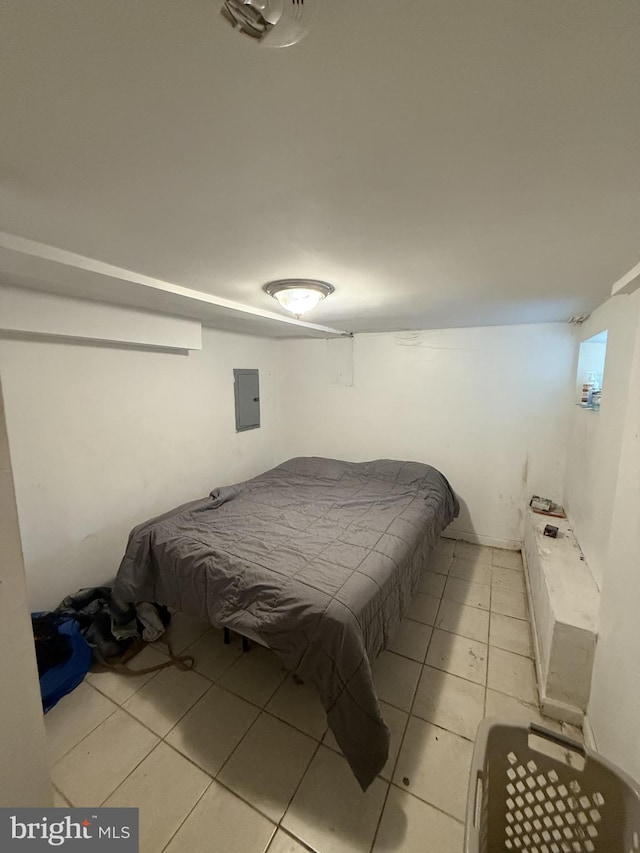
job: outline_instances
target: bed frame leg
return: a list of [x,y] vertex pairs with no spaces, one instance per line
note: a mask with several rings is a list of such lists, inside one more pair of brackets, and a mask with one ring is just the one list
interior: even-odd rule
[[223,629],[223,638],[224,644],[229,645],[230,643],[230,633],[229,628],[225,627]]
[[248,638],[244,636],[242,636],[242,651],[244,652],[248,652],[250,648],[250,646]]

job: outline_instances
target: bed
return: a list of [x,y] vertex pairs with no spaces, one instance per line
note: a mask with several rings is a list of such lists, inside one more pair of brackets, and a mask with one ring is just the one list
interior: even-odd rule
[[389,644],[408,606],[439,535],[458,514],[458,501],[443,474],[423,463],[386,460],[357,463],[317,457],[296,457],[250,480],[214,490],[207,497],[181,506],[133,528],[113,589],[119,602],[131,604],[152,600],[254,639],[271,649],[292,673],[315,685],[327,714],[327,722],[364,791],[387,761],[390,734],[381,714],[371,675],[371,662]]

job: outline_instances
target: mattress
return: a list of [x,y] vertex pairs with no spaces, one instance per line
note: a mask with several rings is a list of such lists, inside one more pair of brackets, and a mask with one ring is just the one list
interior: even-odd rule
[[422,572],[441,532],[458,514],[458,502],[444,475],[424,463],[388,460],[355,463],[317,457],[296,457],[250,480],[213,490],[208,496],[172,510],[133,528],[114,586],[114,594],[122,604],[150,601],[168,606],[255,638],[271,649],[294,675],[315,685],[327,715],[327,722],[364,791],[387,761],[390,734],[381,713],[372,678],[371,663],[391,640],[414,594]]

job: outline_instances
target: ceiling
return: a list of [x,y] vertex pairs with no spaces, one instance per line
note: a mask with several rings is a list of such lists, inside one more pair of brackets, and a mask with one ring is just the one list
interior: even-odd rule
[[280,51],[261,48],[231,30],[218,13],[219,0],[0,0],[0,230],[256,309],[281,310],[260,288],[269,280],[294,276],[329,280],[337,290],[307,318],[352,332],[554,321],[590,311],[608,297],[613,283],[640,261],[640,2],[623,0],[322,0],[310,35],[297,45]]

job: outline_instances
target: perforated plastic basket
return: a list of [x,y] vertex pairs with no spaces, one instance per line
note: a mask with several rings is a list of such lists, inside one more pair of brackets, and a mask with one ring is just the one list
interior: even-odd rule
[[591,750],[563,736],[533,724],[526,726],[487,719],[479,727],[472,763],[468,797],[465,834],[465,853],[636,853],[640,850],[640,787],[627,775]]

